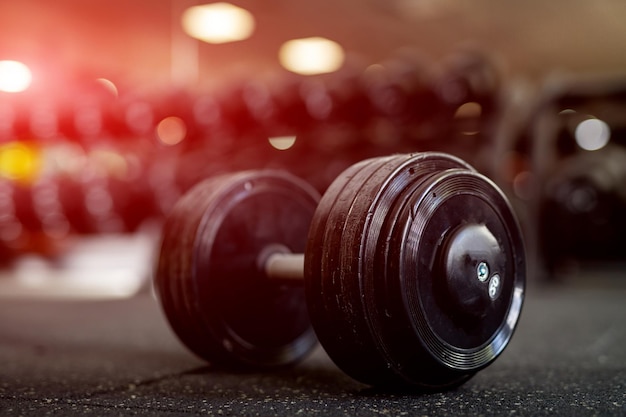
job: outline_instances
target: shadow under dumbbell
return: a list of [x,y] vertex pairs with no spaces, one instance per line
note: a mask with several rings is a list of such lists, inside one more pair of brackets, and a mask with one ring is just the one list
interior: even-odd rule
[[269,370],[234,369],[216,364],[209,364],[188,370],[178,374],[182,378],[192,379],[199,377],[212,382],[235,389],[249,386],[254,391],[260,387],[263,392],[273,392],[284,389],[298,389],[304,392],[313,392],[330,394],[347,393],[359,393],[369,387],[356,381],[349,377],[333,364],[320,347],[307,359],[296,365],[291,365]]
[[[203,384],[209,381],[220,386],[223,392],[228,390],[230,394],[246,392],[246,395],[279,393],[283,395],[284,391],[297,392],[303,398],[319,396],[339,396],[343,398],[366,399],[385,399],[401,397],[414,398],[427,396],[436,392],[408,386],[378,386],[374,387],[363,384],[351,378],[334,365],[322,349],[318,347],[309,358],[294,366],[285,366],[281,368],[265,371],[227,368],[218,364],[211,364],[199,367],[180,373],[177,377],[188,381],[194,380]],[[446,391],[449,396],[459,389],[451,389]]]

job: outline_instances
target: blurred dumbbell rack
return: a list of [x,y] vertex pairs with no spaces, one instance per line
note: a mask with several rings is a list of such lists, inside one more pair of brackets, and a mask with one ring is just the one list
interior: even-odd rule
[[143,234],[147,229],[153,243],[158,240],[159,223],[184,191],[202,179],[220,173],[246,169],[272,168],[289,170],[323,191],[342,170],[364,158],[386,154],[425,151],[442,151],[455,154],[482,169],[481,163],[494,140],[495,127],[501,109],[502,89],[497,70],[486,57],[465,50],[440,63],[427,62],[406,54],[398,54],[387,61],[361,68],[350,68],[328,75],[305,77],[285,74],[272,80],[246,80],[216,91],[195,91],[172,88],[147,92],[121,86],[104,79],[69,80],[55,95],[1,95],[0,103],[0,259],[6,268],[14,268],[27,254],[54,264],[63,264],[63,257],[85,239]]
[[524,109],[518,112],[516,123],[500,122],[501,126],[507,125],[501,141],[500,168],[493,170],[493,177],[508,193],[525,226],[526,241],[535,277],[551,280],[575,277],[604,276],[622,277],[626,259],[626,224],[624,216],[626,212],[626,116],[626,78],[619,76],[594,75],[590,77],[564,76],[546,80],[532,100],[526,100]]

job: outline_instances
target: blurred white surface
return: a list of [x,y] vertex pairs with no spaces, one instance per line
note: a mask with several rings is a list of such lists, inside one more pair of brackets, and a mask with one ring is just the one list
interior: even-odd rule
[[68,249],[59,258],[52,261],[36,255],[26,255],[21,258],[10,268],[0,270],[0,298],[28,298],[89,300],[123,298],[135,295],[150,282],[152,268],[159,235],[152,233],[138,233],[130,235],[98,235],[75,238]]

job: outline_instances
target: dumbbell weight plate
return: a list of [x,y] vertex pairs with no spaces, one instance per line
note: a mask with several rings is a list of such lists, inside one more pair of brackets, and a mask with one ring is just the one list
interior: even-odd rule
[[[337,195],[325,194],[313,219],[307,251],[305,272],[310,315],[320,341],[333,360],[348,374],[365,383],[377,385],[412,385],[434,390],[461,384],[498,355],[510,337],[510,331],[501,338],[502,310],[509,312],[512,319],[516,319],[521,305],[520,283],[523,279],[523,251],[516,222],[504,198],[491,183],[460,160],[443,154],[425,153],[386,159],[371,176],[352,177]],[[487,308],[477,319],[465,318],[466,310],[475,307],[460,296],[464,275],[452,267],[447,271],[438,259],[448,250],[456,255],[451,261],[452,266],[466,255],[466,242],[459,238],[441,238],[467,223],[481,224],[483,220],[490,221],[506,251],[491,255],[497,260],[510,259],[515,265],[504,273],[506,282],[500,292],[498,315]],[[420,196],[435,187],[447,188],[447,179],[431,184],[439,175],[466,175],[478,189],[473,191],[462,188],[454,192],[470,194],[493,210],[487,210],[479,204],[457,207],[450,212],[451,203],[444,201],[431,212],[420,212]],[[450,353],[431,346],[429,339],[443,340],[442,345],[452,346],[452,355],[489,350],[494,339],[500,342],[497,353],[470,366],[445,363],[445,355]],[[407,234],[404,230],[414,230],[413,223],[443,226],[439,236]],[[403,251],[406,245],[424,257],[419,259],[412,258]],[[445,305],[459,304],[459,308],[433,308],[432,300]],[[437,327],[442,320],[456,329],[446,333],[447,327]],[[497,323],[486,329],[480,330],[484,322]],[[516,300],[512,299],[513,287],[518,291]],[[476,291],[488,291],[486,283]],[[469,235],[483,236],[471,229]],[[429,333],[422,330],[434,326]],[[412,262],[426,262],[416,266]],[[453,199],[455,204],[464,199]]]
[[[407,180],[419,181],[425,174],[448,168],[470,168],[463,162],[447,155],[434,154],[400,155],[382,158],[375,158],[359,163],[364,167],[357,173],[347,171],[340,175],[323,196],[312,222],[305,260],[305,278],[310,315],[320,341],[333,359],[344,371],[358,380],[373,385],[395,382],[397,377],[389,371],[387,361],[379,355],[375,335],[370,331],[362,299],[363,289],[358,281],[362,261],[356,252],[362,244],[363,225],[370,220],[364,207],[372,202],[378,189],[389,185],[397,192],[403,191]],[[385,184],[386,177],[399,179]],[[396,170],[407,171],[404,176],[396,174]],[[335,183],[343,185],[338,188]]]
[[[408,338],[401,338],[387,331],[389,316],[373,316],[382,320],[375,324],[387,349],[402,369],[402,376],[430,388],[437,388],[458,385],[492,362],[508,344],[520,314],[525,280],[524,252],[519,227],[506,200],[490,181],[475,172],[459,170],[450,170],[433,175],[396,209],[397,217],[395,221],[390,217],[383,233],[389,244],[385,254],[387,258],[373,268],[377,271],[385,271],[384,287],[387,294],[396,294],[403,301],[397,302],[377,298],[377,303],[391,316],[408,321],[416,334],[415,349],[421,348],[420,355],[431,359],[414,362],[415,355]],[[485,281],[478,280],[478,265],[484,261],[490,270]],[[374,299],[381,288],[371,291],[370,299]],[[365,251],[372,253],[377,248],[370,248]],[[491,299],[490,290],[494,291]]]
[[307,184],[288,174],[274,171],[250,172],[228,174],[207,180],[194,187],[176,205],[164,226],[162,248],[155,281],[165,313],[175,332],[190,349],[201,357],[219,366],[248,368],[281,366],[298,360],[308,353],[317,342],[310,325],[302,285],[267,280],[258,256],[269,246],[277,245],[287,251],[301,254],[304,250],[308,228],[319,198],[317,192]]

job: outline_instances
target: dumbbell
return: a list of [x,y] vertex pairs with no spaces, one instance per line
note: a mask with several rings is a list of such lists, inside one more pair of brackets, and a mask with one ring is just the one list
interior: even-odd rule
[[309,184],[282,171],[245,171],[211,178],[195,186],[177,203],[164,225],[160,254],[155,273],[155,287],[165,314],[174,332],[191,351],[215,365],[238,369],[264,369],[284,366],[301,360],[319,342],[339,368],[358,381],[375,386],[441,390],[460,385],[497,358],[510,341],[521,312],[525,282],[525,254],[519,225],[505,195],[489,180],[457,157],[439,153],[419,153],[369,159],[355,164],[338,176],[321,198]]

